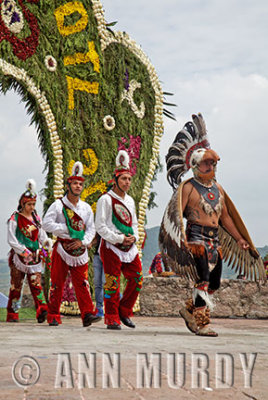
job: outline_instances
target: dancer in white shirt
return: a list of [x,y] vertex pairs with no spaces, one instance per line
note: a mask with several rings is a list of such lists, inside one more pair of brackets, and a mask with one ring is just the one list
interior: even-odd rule
[[[135,242],[139,241],[138,240],[137,220],[134,199],[126,193],[131,185],[132,178],[129,167],[129,158],[127,152],[121,150],[116,159],[116,168],[114,174],[114,182],[112,190],[100,197],[98,201],[95,222],[97,231],[102,238],[100,246],[100,256],[103,263],[106,281],[104,287],[105,323],[108,329],[121,329],[120,321],[128,327],[135,328],[135,324],[131,320],[132,310],[142,286],[142,267]],[[128,282],[122,297],[120,301],[120,277],[122,271]]]
[[7,309],[7,322],[19,322],[19,316],[18,311],[20,306],[19,302],[24,278],[26,273],[31,292],[33,297],[36,309],[36,317],[38,322],[41,323],[45,321],[47,313],[47,306],[43,291],[41,284],[41,274],[43,270],[42,259],[45,261],[49,259],[49,251],[48,247],[51,247],[51,243],[41,225],[41,219],[37,214],[35,208],[37,196],[35,192],[35,182],[30,178],[25,185],[27,189],[21,196],[19,203],[18,210],[14,212],[8,221],[8,242],[11,248],[9,256],[9,261],[11,280],[11,284]]
[[43,226],[46,231],[54,234],[57,238],[52,254],[51,285],[47,320],[49,325],[56,326],[61,323],[60,308],[64,284],[68,271],[70,271],[83,322],[83,326],[88,326],[102,319],[95,315],[96,311],[93,306],[88,279],[88,253],[87,248],[92,241],[95,235],[95,229],[92,209],[89,204],[80,200],[80,196],[83,189],[84,178],[82,177],[83,167],[80,162],[76,162],[73,167],[72,175],[67,180],[68,190],[66,195],[61,199],[56,200],[49,208],[44,218]]

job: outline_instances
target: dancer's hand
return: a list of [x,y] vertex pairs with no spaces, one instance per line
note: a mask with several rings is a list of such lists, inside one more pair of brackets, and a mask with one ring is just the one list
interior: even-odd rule
[[126,234],[123,242],[124,247],[125,246],[128,246],[134,243],[136,240],[135,236],[133,235],[128,234],[126,237]]
[[24,258],[24,260],[25,264],[29,264],[30,263],[34,260],[33,255],[32,253],[29,253],[27,257]]
[[237,243],[240,248],[246,250],[249,248],[249,243],[248,245],[247,241],[242,238],[238,240]]
[[74,250],[79,248],[82,247],[82,241],[78,239],[73,239],[72,242],[69,243],[65,245],[66,249],[69,250]]

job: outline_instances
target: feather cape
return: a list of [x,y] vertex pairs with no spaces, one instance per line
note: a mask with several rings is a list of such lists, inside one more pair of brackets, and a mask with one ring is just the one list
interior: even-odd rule
[[[186,241],[186,235],[184,227],[182,209],[182,190],[184,185],[191,180],[188,179],[181,183],[174,193],[165,211],[160,229],[159,238],[159,246],[162,253],[167,259],[170,266],[176,274],[181,275],[189,279],[194,280],[198,279],[198,277],[193,257],[191,253],[185,245]],[[225,202],[228,212],[241,236],[249,243],[249,250],[243,250],[238,246],[236,241],[228,231],[221,225],[221,221],[219,221],[219,238],[224,261],[228,262],[228,266],[235,270],[238,274],[243,274],[248,279],[265,282],[267,280],[263,262],[249,235],[244,223],[235,206],[225,191],[224,192]]]

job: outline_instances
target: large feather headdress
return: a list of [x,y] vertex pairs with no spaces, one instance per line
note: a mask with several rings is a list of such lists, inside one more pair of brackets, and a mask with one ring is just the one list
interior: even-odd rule
[[210,146],[207,135],[206,124],[200,112],[196,115],[192,115],[192,122],[190,121],[186,123],[181,131],[177,135],[173,143],[169,149],[168,153],[166,157],[167,171],[167,177],[168,181],[174,190],[177,188],[181,181],[182,176],[190,169],[190,163],[191,157],[194,151],[201,148],[208,149],[210,148]]
[[[210,157],[218,157],[216,153],[212,150],[208,150],[210,146],[208,141],[205,123],[201,114],[191,116],[194,122],[187,122],[184,127],[177,135],[166,156],[167,168],[167,178],[174,190],[173,195],[166,208],[160,228],[159,239],[159,246],[163,256],[167,259],[170,266],[175,273],[190,279],[197,280],[198,276],[193,257],[186,244],[187,243],[182,211],[182,195],[183,187],[189,180],[185,181],[181,183],[181,178],[193,165],[193,159],[195,155],[200,149],[204,149],[207,154],[209,151]],[[241,235],[249,243],[249,250],[242,250],[227,229],[222,226],[220,221],[219,232],[219,238],[222,249],[223,258],[238,274],[244,274],[247,279],[266,281],[266,275],[262,260],[250,237],[248,232],[237,210],[228,195],[224,192],[225,201],[228,212],[232,219],[234,224]],[[201,152],[201,158],[204,158],[204,152]]]

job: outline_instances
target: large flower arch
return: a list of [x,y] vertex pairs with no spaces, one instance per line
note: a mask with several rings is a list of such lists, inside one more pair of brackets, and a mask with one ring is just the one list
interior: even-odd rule
[[83,161],[86,178],[86,183],[83,198],[94,206],[99,195],[105,191],[112,174],[115,159],[118,149],[125,148],[129,153],[132,167],[135,174],[131,193],[137,204],[140,241],[140,249],[144,238],[144,229],[145,215],[149,200],[151,183],[158,160],[160,142],[163,131],[163,93],[154,67],[139,46],[124,32],[112,32],[105,20],[102,5],[99,0],[67,1],[60,5],[52,0],[0,0],[0,47],[1,51],[0,66],[1,91],[6,91],[11,87],[20,90],[38,128],[38,135],[41,149],[46,161],[47,171],[46,206],[63,194],[65,177],[74,160]]

